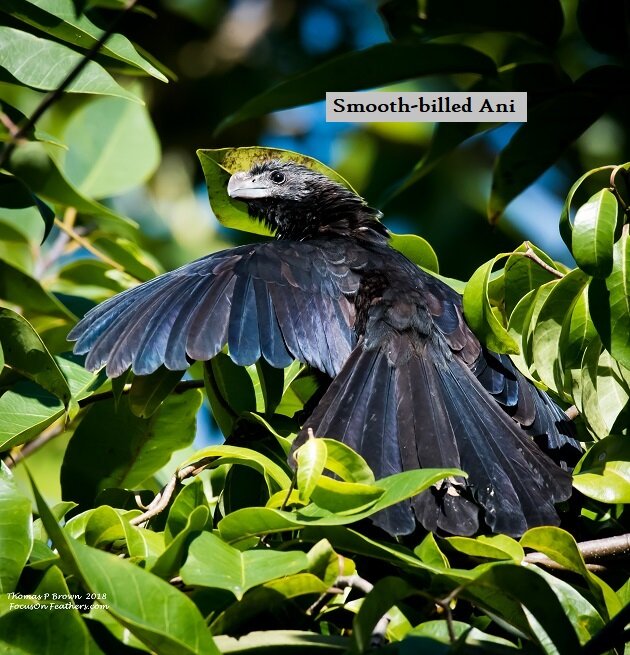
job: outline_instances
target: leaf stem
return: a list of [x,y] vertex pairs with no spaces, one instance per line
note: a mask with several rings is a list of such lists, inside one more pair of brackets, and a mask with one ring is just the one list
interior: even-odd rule
[[558,278],[562,279],[565,275],[542,260],[535,252],[532,247],[531,243],[529,241],[525,241],[524,244],[526,247],[526,251],[522,255],[528,258],[533,261],[546,271]]

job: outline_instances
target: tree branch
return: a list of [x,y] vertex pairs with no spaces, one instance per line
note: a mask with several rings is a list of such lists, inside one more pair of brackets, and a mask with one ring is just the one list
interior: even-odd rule
[[110,258],[95,247],[86,239],[75,231],[71,225],[69,225],[55,217],[54,221],[56,226],[84,248],[101,260],[117,270],[124,272],[125,268]]
[[47,110],[58,101],[66,90],[78,77],[90,61],[92,61],[101,48],[113,34],[122,18],[135,6],[138,0],[128,0],[107,29],[103,31],[99,38],[70,72],[57,88],[45,95],[28,119],[15,131],[11,134],[11,138],[5,145],[0,155],[0,168],[4,167],[10,157],[18,142],[25,137]]
[[[181,394],[191,389],[204,388],[204,380],[183,380],[176,384],[171,393]],[[78,405],[82,408],[94,403],[104,400],[112,399],[115,396],[113,390],[107,391],[92,395],[79,401]],[[124,386],[124,387],[121,393],[125,395],[129,393],[132,387],[131,383]]]

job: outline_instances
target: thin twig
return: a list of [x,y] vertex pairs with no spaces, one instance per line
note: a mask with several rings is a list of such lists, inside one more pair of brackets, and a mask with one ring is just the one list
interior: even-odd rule
[[0,111],[0,123],[2,123],[12,137],[14,137],[18,134],[19,128],[6,113]]
[[33,440],[25,444],[18,450],[8,455],[4,460],[4,464],[9,468],[13,468],[22,461],[31,455],[52,440],[64,432],[66,427],[65,422],[61,420],[56,422],[45,430]]
[[75,231],[70,225],[68,225],[56,218],[54,220],[56,226],[67,234],[72,239],[84,248],[101,260],[117,270],[123,272],[125,271],[124,267],[119,264],[96,248],[90,242]]
[[[577,544],[578,549],[586,563],[587,568],[594,571],[601,570],[601,568],[592,568],[599,566],[592,561],[603,560],[620,556],[630,556],[630,533],[621,535],[594,540],[585,541]],[[528,563],[537,564],[550,568],[559,569],[567,569],[539,552],[532,552],[525,556],[524,561]]]
[[566,414],[568,420],[572,421],[576,419],[580,414],[578,409],[577,409],[576,405],[572,405],[565,410],[565,416]]
[[453,616],[451,607],[451,603],[455,600],[464,587],[462,586],[458,586],[445,597],[442,599],[437,599],[434,601],[436,605],[442,609],[445,615],[445,619],[451,643],[454,643],[458,640],[455,632]]
[[155,497],[144,513],[130,520],[131,525],[137,526],[147,522],[148,520],[162,512],[168,505],[176,488],[179,479],[176,473]]
[[615,196],[618,202],[621,206],[624,213],[627,213],[629,209],[628,204],[626,203],[617,186],[616,180],[616,176],[621,170],[624,177],[627,177],[627,172],[623,165],[620,165],[615,167],[611,173],[610,180],[610,190]]
[[25,137],[47,110],[58,101],[69,86],[77,79],[89,62],[93,60],[101,48],[113,34],[122,18],[133,8],[138,0],[129,0],[121,9],[107,29],[103,31],[99,38],[85,53],[81,59],[60,84],[57,88],[46,94],[29,118],[21,125],[6,144],[0,154],[0,168],[4,167],[18,142]]
[[547,271],[551,274],[560,279],[564,277],[565,275],[542,260],[535,252],[532,247],[531,243],[529,241],[525,241],[524,244],[526,247],[526,251],[521,254],[533,261],[537,264],[542,268]]
[[[204,386],[204,380],[183,380],[176,384],[171,393],[180,394],[192,389],[203,388]],[[78,402],[80,408],[82,408],[103,400],[113,399],[114,395],[113,389],[92,395],[83,399]],[[132,384],[126,384],[120,393],[124,395],[128,394],[132,388]]]
[[[532,552],[525,556],[524,561],[530,564],[535,564],[543,567],[549,569],[561,571],[566,571],[569,569],[539,552]],[[607,567],[598,564],[586,563],[585,565],[588,570],[594,573],[602,573],[607,571]]]

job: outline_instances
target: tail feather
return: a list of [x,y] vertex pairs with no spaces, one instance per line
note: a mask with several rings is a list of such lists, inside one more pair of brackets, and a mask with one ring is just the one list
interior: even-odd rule
[[415,529],[416,520],[427,529],[459,534],[473,534],[478,531],[481,517],[492,531],[518,536],[531,527],[544,524],[557,524],[559,520],[554,505],[570,496],[570,476],[551,461],[487,390],[468,367],[429,339],[419,348],[404,338],[405,343],[371,349],[360,343],[327,391],[295,442],[294,449],[303,442],[310,427],[316,435],[340,439],[362,454],[378,478],[414,468],[460,468],[468,473],[468,478],[449,479],[412,499],[379,513],[373,522],[395,535],[408,534]]

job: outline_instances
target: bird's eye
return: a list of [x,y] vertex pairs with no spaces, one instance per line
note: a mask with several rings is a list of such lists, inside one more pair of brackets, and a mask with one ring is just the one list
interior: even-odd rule
[[282,172],[278,171],[273,171],[270,175],[270,177],[271,181],[277,184],[282,184],[285,180],[285,176]]

